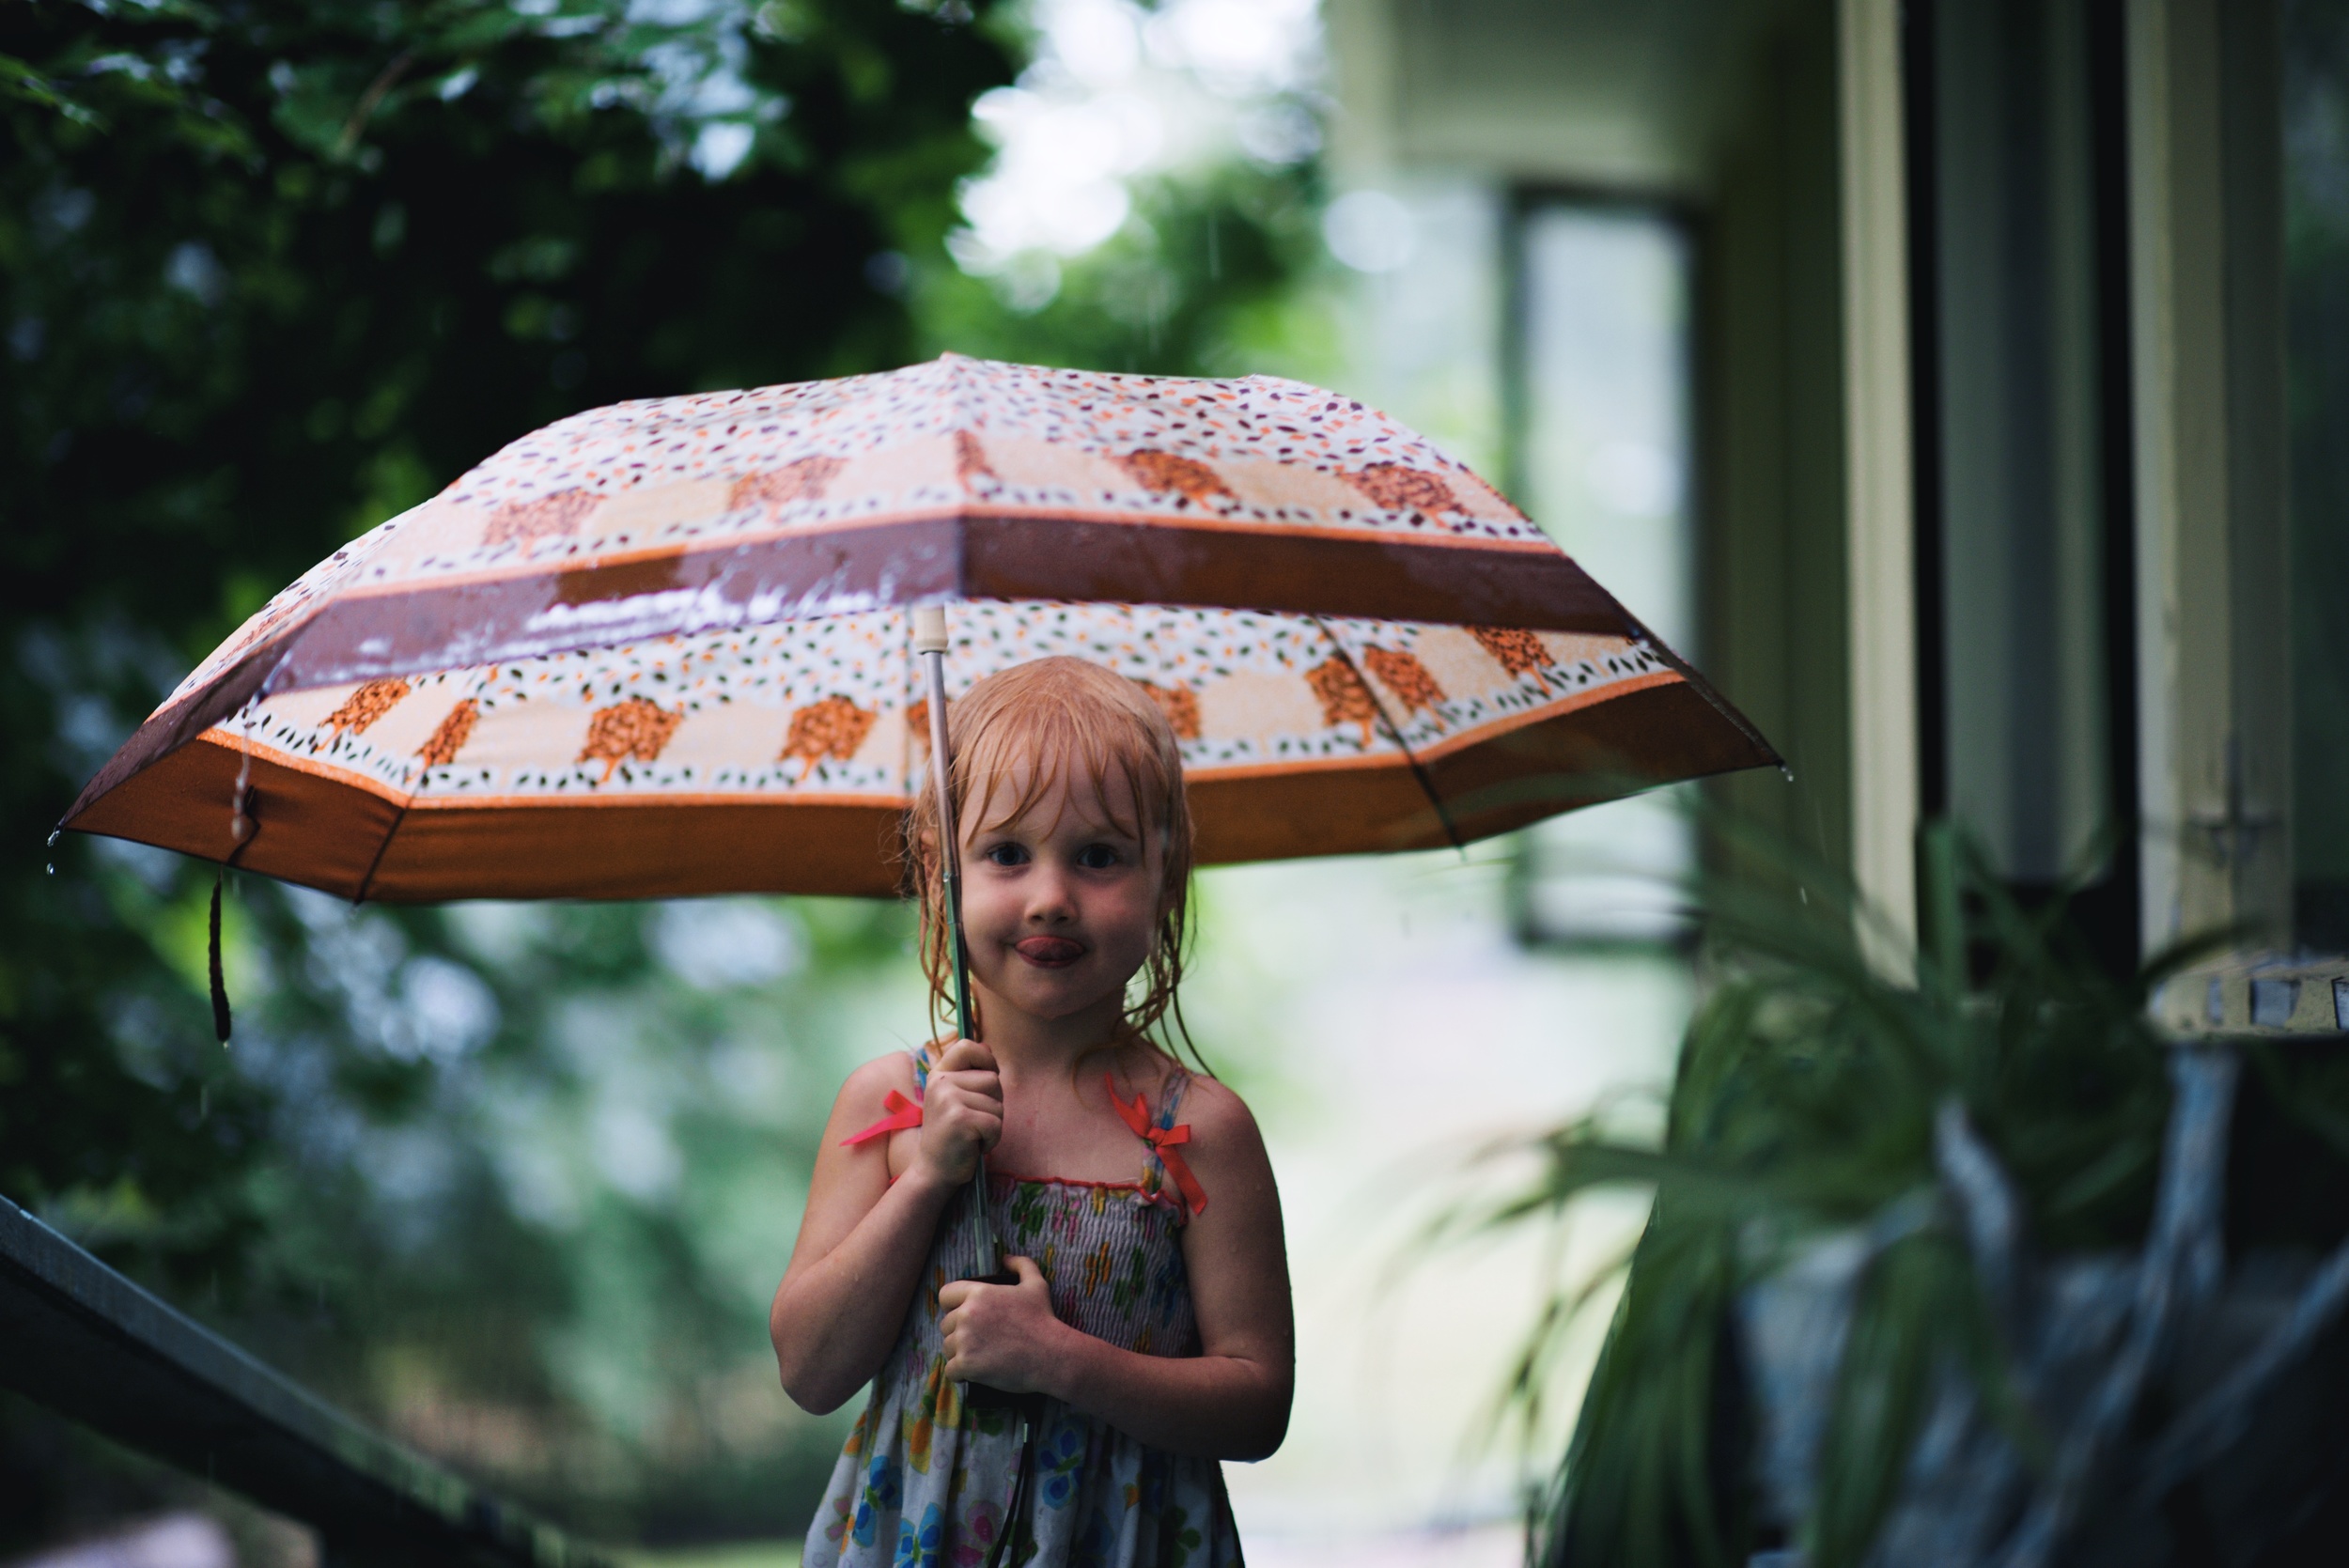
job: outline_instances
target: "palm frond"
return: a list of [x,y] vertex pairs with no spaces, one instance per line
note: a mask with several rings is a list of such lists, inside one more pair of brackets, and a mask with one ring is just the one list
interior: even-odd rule
[[[1881,1232],[1854,1294],[1799,1545],[1817,1568],[1860,1564],[1898,1495],[1925,1412],[1947,1376],[1967,1378],[1987,1413],[2028,1456],[2044,1450],[1937,1170],[1934,1127],[1941,1107],[1954,1105],[2016,1185],[2030,1238],[2063,1247],[2133,1247],[2147,1226],[2170,1091],[2144,1001],[2177,955],[2129,977],[2105,974],[2069,922],[2064,898],[2026,907],[1959,831],[1937,824],[1919,846],[1924,933],[1910,982],[1890,979],[1874,960],[1887,929],[1844,880],[1812,858],[1738,823],[1715,820],[1706,827],[1766,877],[1703,889],[1705,994],[1685,1034],[1659,1145],[1642,1147],[1586,1119],[1509,1146],[1512,1157],[1534,1155],[1532,1176],[1454,1215],[1455,1233],[1555,1219],[1591,1191],[1644,1188],[1656,1195],[1566,1453],[1530,1542],[1533,1562],[1633,1568],[1742,1562],[1755,1545],[1734,1314],[1739,1295],[1807,1246],[1839,1233]],[[1589,1299],[1588,1282],[1551,1300],[1515,1366],[1507,1397],[1537,1412],[1561,1333]]]

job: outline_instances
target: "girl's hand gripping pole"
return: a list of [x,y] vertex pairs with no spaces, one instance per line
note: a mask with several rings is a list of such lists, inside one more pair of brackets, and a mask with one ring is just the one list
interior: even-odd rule
[[[930,771],[936,800],[940,836],[940,855],[958,1033],[973,1038],[968,955],[960,908],[959,838],[951,789],[952,753],[947,722],[943,660],[948,645],[947,624],[941,605],[916,606],[912,612],[913,648],[926,667],[932,764]],[[977,1277],[987,1283],[1014,1284],[1018,1277],[1004,1265],[989,1214],[987,1162],[983,1152],[977,1161],[967,1201],[972,1212],[984,1273]],[[1017,1410],[1032,1434],[1032,1416],[1041,1406],[1035,1396],[1013,1394],[983,1385],[967,1385],[964,1396],[973,1406]],[[1021,1488],[1025,1488],[1027,1459],[1023,1438]],[[1009,1538],[1011,1519],[999,1541]]]
[[[973,1038],[968,955],[960,908],[959,838],[951,789],[952,754],[947,720],[943,661],[949,640],[944,608],[935,604],[917,606],[912,611],[912,646],[926,668],[932,763],[930,776],[935,794],[940,834],[939,856],[942,878],[957,1032],[965,1038]],[[982,1153],[973,1176],[972,1204],[976,1219],[982,1259],[988,1278],[1007,1276],[988,1209],[987,1164]]]

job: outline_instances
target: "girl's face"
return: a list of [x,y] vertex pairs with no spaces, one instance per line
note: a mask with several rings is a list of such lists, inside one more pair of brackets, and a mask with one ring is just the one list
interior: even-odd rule
[[[1148,957],[1161,907],[1162,851],[1116,825],[1141,821],[1129,781],[1112,769],[1106,794],[1079,770],[1063,768],[1020,818],[967,831],[963,845],[963,917],[974,982],[990,997],[1037,1019],[1066,1019],[1097,1008],[1104,1038],[1121,1013],[1127,983]],[[1005,778],[984,809],[963,813],[969,822],[987,823],[1026,792],[1027,777]]]

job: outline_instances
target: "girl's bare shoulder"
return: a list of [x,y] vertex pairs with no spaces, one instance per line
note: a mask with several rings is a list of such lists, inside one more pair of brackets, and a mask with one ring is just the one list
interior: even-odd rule
[[843,1107],[879,1106],[892,1089],[912,1098],[918,1082],[910,1054],[901,1048],[863,1063],[849,1073],[836,1097],[836,1104]]
[[1192,1073],[1185,1089],[1180,1118],[1193,1127],[1193,1139],[1202,1141],[1215,1137],[1239,1135],[1253,1142],[1262,1141],[1256,1121],[1243,1098],[1222,1080]]

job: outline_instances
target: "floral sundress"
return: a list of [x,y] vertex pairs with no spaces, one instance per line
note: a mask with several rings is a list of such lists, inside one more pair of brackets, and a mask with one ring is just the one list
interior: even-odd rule
[[[971,1406],[945,1374],[937,1292],[947,1282],[985,1273],[974,1218],[975,1188],[966,1188],[942,1217],[925,1281],[839,1458],[805,1545],[802,1568],[1226,1568],[1243,1560],[1219,1463],[1168,1453],[1051,1399],[1035,1402],[1034,1413]],[[1154,1116],[1145,1106],[1122,1107],[1143,1141],[1143,1174],[1133,1183],[1098,1183],[991,1174],[988,1203],[1003,1253],[1033,1257],[1048,1281],[1053,1312],[1062,1321],[1128,1350],[1171,1357],[1201,1351],[1179,1237],[1196,1185],[1173,1148],[1186,1132],[1175,1121],[1189,1076],[1178,1069],[1168,1078]],[[915,1052],[917,1083],[926,1086],[927,1056]]]

